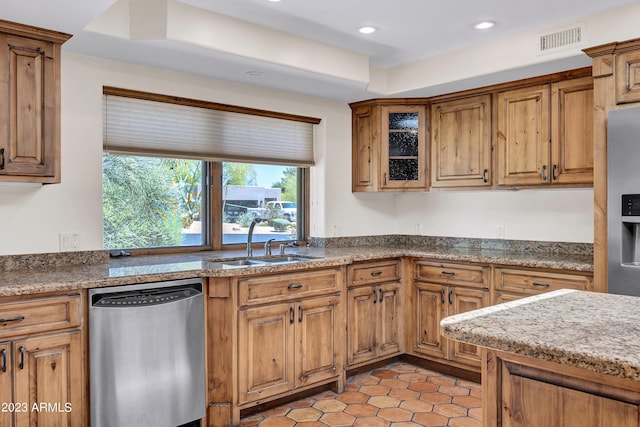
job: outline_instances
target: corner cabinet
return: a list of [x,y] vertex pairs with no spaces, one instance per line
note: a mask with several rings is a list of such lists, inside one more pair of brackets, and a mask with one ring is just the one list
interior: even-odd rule
[[591,186],[593,182],[593,116],[594,112],[593,83],[592,76],[576,79],[506,91],[497,93],[497,187],[521,187],[570,184],[572,186]]
[[427,130],[425,105],[385,105],[375,102],[352,104],[352,172],[352,192],[387,191],[426,191],[428,187],[428,159],[426,141]]
[[70,35],[0,20],[0,83],[3,95],[0,99],[0,150],[0,182],[60,183],[60,69],[61,45],[72,36]]

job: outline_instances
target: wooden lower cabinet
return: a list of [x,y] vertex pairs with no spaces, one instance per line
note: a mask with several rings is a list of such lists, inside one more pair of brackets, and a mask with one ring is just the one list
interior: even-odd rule
[[312,384],[328,380],[338,375],[338,345],[336,335],[338,316],[339,296],[306,299],[289,303],[243,309],[239,313],[239,339],[238,352],[239,404],[254,402]]
[[489,291],[484,289],[473,289],[435,284],[418,282],[414,284],[415,330],[413,351],[416,353],[457,362],[476,367],[480,367],[480,353],[478,347],[444,338],[440,332],[440,322],[444,317],[481,308],[489,305]]
[[348,290],[347,339],[347,362],[349,366],[371,361],[375,359],[397,354],[401,351],[401,322],[403,321],[401,313],[402,302],[401,283],[389,283],[387,284],[375,285],[352,288]]
[[640,418],[640,386],[637,381],[626,380],[541,360],[486,349],[483,365],[483,427],[557,426],[570,427],[638,427]]

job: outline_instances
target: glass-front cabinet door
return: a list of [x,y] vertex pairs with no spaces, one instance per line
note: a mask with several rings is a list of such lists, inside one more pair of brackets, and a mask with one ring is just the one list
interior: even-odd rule
[[383,106],[381,116],[382,120],[381,133],[381,165],[380,188],[386,190],[427,190],[427,177],[428,177],[425,140],[426,130],[426,106],[417,105],[413,106]]

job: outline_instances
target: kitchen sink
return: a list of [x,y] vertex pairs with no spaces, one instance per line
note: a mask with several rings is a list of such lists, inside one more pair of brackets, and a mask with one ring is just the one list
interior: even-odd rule
[[231,258],[223,259],[225,258],[209,259],[209,261],[219,263],[225,268],[235,268],[257,266],[264,266],[274,264],[294,263],[312,260],[318,258],[304,256],[292,255],[286,255],[284,256],[274,256],[254,258]]

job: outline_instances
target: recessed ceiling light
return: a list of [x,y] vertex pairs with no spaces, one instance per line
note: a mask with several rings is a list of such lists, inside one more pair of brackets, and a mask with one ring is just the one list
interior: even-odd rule
[[253,70],[255,71],[248,71],[244,74],[247,76],[250,77],[261,77],[265,75],[265,73],[261,71]]
[[483,22],[479,22],[474,25],[474,28],[478,30],[484,30],[492,28],[497,24],[493,21],[481,21]]
[[274,2],[278,2],[282,0],[269,0],[267,1]]
[[376,27],[370,26],[363,26],[358,28],[358,31],[363,34],[369,34],[373,33],[377,30]]

